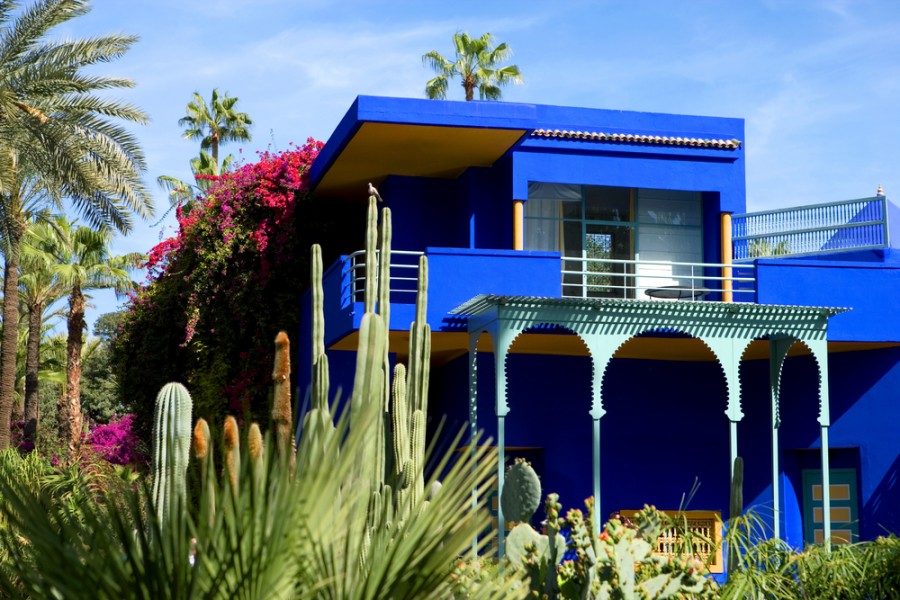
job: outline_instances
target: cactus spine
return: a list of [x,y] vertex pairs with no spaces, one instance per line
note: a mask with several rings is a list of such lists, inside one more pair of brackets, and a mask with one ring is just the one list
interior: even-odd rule
[[188,464],[191,435],[191,423],[192,401],[187,389],[179,383],[169,383],[164,386],[157,395],[153,433],[153,471],[152,494],[158,517],[161,523],[175,510],[179,510],[186,493],[186,472]]

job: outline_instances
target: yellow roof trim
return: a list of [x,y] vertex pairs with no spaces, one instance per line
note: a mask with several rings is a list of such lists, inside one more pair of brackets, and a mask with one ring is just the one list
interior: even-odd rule
[[365,198],[368,182],[378,185],[387,175],[394,175],[454,179],[470,166],[490,167],[529,131],[521,129],[479,128],[443,126],[431,126],[367,122],[362,124],[316,187],[316,194],[322,196],[344,196]]

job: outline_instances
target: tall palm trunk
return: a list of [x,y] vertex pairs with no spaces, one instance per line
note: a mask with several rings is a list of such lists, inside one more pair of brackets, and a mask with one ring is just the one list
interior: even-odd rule
[[219,136],[218,131],[213,131],[211,137],[211,142],[210,146],[212,159],[213,164],[216,165],[217,170],[219,165],[218,158]]
[[21,214],[15,213],[7,242],[4,273],[4,295],[2,305],[3,331],[0,346],[0,450],[8,448],[10,444],[11,426],[11,417],[13,408],[16,379],[17,325],[19,316],[18,305],[18,285],[21,242],[26,226]]
[[476,84],[474,77],[468,76],[464,77],[462,85],[463,85],[465,92],[465,100],[470,101],[474,100],[474,91]]
[[29,320],[26,356],[25,395],[24,406],[24,436],[25,440],[32,443],[36,442],[39,423],[39,382],[38,378],[40,354],[39,353],[41,334],[43,302],[29,304]]
[[83,331],[85,326],[85,300],[80,285],[75,284],[72,289],[69,301],[70,309],[68,320],[67,356],[66,373],[66,386],[65,395],[62,399],[64,406],[60,414],[59,426],[62,438],[66,443],[69,461],[74,458],[80,445],[82,429],[82,419],[80,399],[81,356]]

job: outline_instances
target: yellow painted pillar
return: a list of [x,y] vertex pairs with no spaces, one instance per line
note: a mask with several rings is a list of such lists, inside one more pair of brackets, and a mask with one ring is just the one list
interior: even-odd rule
[[732,268],[729,266],[733,263],[732,240],[732,224],[731,213],[723,212],[721,215],[721,263],[725,265],[730,265],[722,268],[722,277],[725,278],[722,282],[722,302],[733,302]]
[[524,200],[514,200],[513,205],[513,250],[524,250]]

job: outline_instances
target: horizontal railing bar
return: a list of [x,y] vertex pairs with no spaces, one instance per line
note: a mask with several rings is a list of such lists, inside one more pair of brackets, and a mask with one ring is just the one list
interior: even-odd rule
[[[396,255],[417,256],[421,256],[425,254],[424,252],[420,251],[411,251],[391,250],[389,254]],[[359,250],[351,253],[347,255],[347,258],[350,259],[366,254],[366,250]],[[380,250],[375,250],[376,254],[380,253]]]
[[[816,255],[833,254],[848,252],[864,251],[869,250],[881,250],[887,247],[882,244],[859,246],[854,246],[843,248],[835,248],[820,250],[791,253],[782,255],[771,255],[748,257],[735,259],[735,263],[742,263],[745,261],[751,261],[759,259],[776,258],[780,259],[787,258],[803,257]],[[740,264],[739,266],[736,264],[734,268],[743,268],[748,265]]]
[[860,203],[864,204],[878,202],[884,204],[886,199],[883,195],[874,197],[864,198],[849,200],[844,200],[789,208],[783,209],[777,209],[748,213],[732,214],[732,222],[741,219],[788,213],[802,210],[806,210],[845,206]]
[[[656,279],[675,280],[679,279],[688,280],[694,279],[698,280],[721,281],[748,282],[755,282],[757,279],[750,277],[725,277],[721,276],[687,275],[657,274],[617,273],[604,273],[588,271],[575,271],[563,270],[560,274],[590,277],[629,278],[633,279],[640,278]],[[735,269],[744,269],[745,265],[731,267]],[[565,283],[562,285],[582,285],[577,283]]]
[[[607,259],[580,257],[562,257],[561,260],[566,261],[573,261],[597,263],[623,264],[638,265],[680,266],[691,266],[705,268],[727,268],[732,266],[731,264],[719,263],[701,263],[660,261],[648,260]],[[749,265],[741,268],[756,268]]]
[[776,237],[784,237],[801,234],[838,230],[844,230],[876,226],[881,226],[884,222],[881,220],[844,224],[838,224],[800,229],[784,229],[780,231],[733,237],[733,241],[743,241]]

